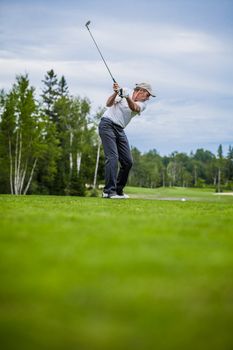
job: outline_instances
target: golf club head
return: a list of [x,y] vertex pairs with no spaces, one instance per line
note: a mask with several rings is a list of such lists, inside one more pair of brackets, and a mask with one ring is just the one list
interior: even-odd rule
[[89,24],[90,26],[91,21],[90,20],[88,21],[87,22],[85,25],[88,29]]

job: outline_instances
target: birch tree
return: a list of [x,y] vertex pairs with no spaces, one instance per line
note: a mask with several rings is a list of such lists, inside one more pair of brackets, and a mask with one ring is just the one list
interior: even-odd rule
[[219,192],[219,194],[222,190],[221,187],[222,179],[222,175],[224,166],[224,162],[223,153],[222,145],[220,144],[217,151],[217,163],[216,161],[217,167],[217,180],[218,178],[217,185],[217,192]]
[[[83,162],[83,156],[87,151],[90,142],[88,141],[90,130],[88,124],[88,116],[90,109],[90,104],[88,100],[77,97],[75,98],[71,96],[63,95],[55,102],[54,110],[58,119],[57,127],[60,144],[62,151],[61,158],[58,165],[59,170],[57,175],[61,178],[58,179],[60,184],[63,183],[63,188],[60,193],[64,191],[69,194],[71,190],[71,184],[81,187],[82,183],[78,185],[79,181],[83,182],[80,175]],[[73,189],[71,193],[76,193]],[[68,188],[68,190],[64,189]]]
[[96,138],[96,144],[97,148],[96,157],[95,167],[93,183],[93,188],[96,189],[97,182],[97,178],[99,165],[100,154],[101,146],[102,145],[100,137],[97,130],[100,120],[104,113],[106,109],[106,108],[99,107],[93,119],[94,127],[95,128],[97,133]]
[[16,82],[13,86],[12,90],[6,95],[5,102],[3,108],[0,126],[1,132],[1,143],[5,150],[5,155],[8,168],[8,176],[11,194],[21,195],[22,194],[27,194],[33,177],[38,160],[42,153],[42,148],[41,146],[43,122],[40,120],[37,105],[34,96],[34,88],[29,86],[29,80],[27,75],[21,75],[16,78]]
[[226,167],[227,179],[227,183],[232,183],[230,187],[231,188],[233,184],[233,148],[230,144],[228,151],[226,161]]

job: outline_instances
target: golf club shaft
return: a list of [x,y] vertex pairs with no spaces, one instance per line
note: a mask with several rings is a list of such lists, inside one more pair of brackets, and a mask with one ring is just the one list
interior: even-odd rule
[[103,56],[93,36],[88,26],[89,25],[87,22],[86,26],[93,41],[94,42],[97,49],[107,69],[114,83],[116,83],[116,81],[113,76]]

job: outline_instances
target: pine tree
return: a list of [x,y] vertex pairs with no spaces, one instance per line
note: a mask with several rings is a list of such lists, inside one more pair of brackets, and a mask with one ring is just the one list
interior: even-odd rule
[[[67,113],[67,105],[69,101],[68,94],[68,87],[64,76],[58,81],[57,76],[52,68],[45,76],[45,80],[42,80],[45,86],[43,90],[42,99],[42,104],[45,115],[48,117],[48,133],[47,137],[55,142],[56,146],[52,147],[54,151],[50,153],[51,157],[50,160],[50,164],[53,164],[52,171],[53,176],[47,177],[47,185],[49,189],[49,193],[54,194],[59,194],[63,195],[65,194],[64,190],[66,186],[65,175],[66,174],[64,154],[64,141],[63,132],[64,134],[62,119],[63,115]],[[43,174],[39,174],[39,177],[42,183],[46,172]],[[54,150],[57,146],[57,152]]]
[[59,94],[59,87],[57,75],[54,73],[53,69],[49,70],[46,75],[44,80],[42,80],[45,86],[43,90],[41,91],[43,92],[41,96],[44,107],[45,114],[49,117],[49,119],[55,123],[57,123],[57,116],[54,110],[54,106],[56,101],[57,101]]
[[69,95],[69,90],[66,80],[64,76],[62,76],[58,83],[58,95],[61,97],[68,97]]
[[72,173],[71,177],[65,191],[66,194],[72,196],[85,196],[85,182],[82,175],[82,172],[79,172],[79,174],[77,174],[77,170],[75,168]]

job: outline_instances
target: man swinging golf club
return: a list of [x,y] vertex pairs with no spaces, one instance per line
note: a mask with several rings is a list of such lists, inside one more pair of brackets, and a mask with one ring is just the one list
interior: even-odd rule
[[[132,166],[132,158],[128,141],[124,129],[135,115],[140,114],[145,110],[148,99],[149,100],[150,96],[155,97],[151,87],[148,83],[143,83],[137,84],[132,92],[125,88],[120,89],[118,83],[114,82],[113,87],[113,94],[107,99],[106,106],[108,107],[100,121],[99,128],[99,134],[101,138],[104,150],[105,158],[105,185],[103,194],[103,198],[120,199],[130,198],[123,191],[128,179],[129,172]],[[120,164],[120,168],[118,173],[118,160]]]
[[[140,114],[146,109],[146,102],[151,96],[155,97],[155,96],[150,85],[146,83],[137,84],[132,93],[129,92],[127,88],[121,89],[114,78],[90,29],[91,21],[87,21],[85,25],[90,35],[113,82],[113,94],[108,99],[106,105],[108,108],[101,119],[99,126],[99,133],[102,140],[105,156],[105,186],[102,198],[121,199],[129,198],[123,191],[128,179],[129,172],[132,166],[132,158],[128,141],[124,131],[124,129],[130,121],[135,115]],[[118,174],[118,160],[120,163],[120,169]]]

